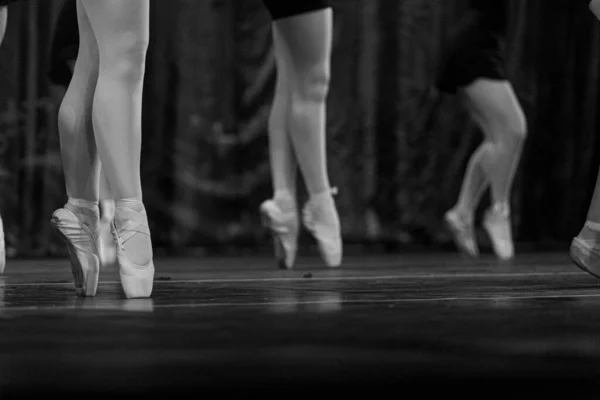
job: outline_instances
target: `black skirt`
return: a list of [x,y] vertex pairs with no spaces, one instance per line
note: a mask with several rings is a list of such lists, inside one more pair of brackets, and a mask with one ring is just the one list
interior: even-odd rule
[[21,0],[0,0],[0,7],[3,7],[15,2],[19,1]]
[[462,21],[452,39],[448,50],[444,56],[437,75],[436,86],[442,92],[452,93],[473,83],[476,79],[483,78],[502,81],[508,79],[505,70],[505,38],[496,31],[487,27],[479,13],[471,13]]
[[329,8],[330,5],[328,0],[288,0],[290,1],[282,0],[262,0],[268,10],[273,20],[281,19]]

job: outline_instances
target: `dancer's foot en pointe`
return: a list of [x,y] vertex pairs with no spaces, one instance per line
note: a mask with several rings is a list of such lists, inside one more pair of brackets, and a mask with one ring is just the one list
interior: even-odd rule
[[141,200],[116,200],[115,216],[111,228],[116,243],[117,261],[123,290],[127,298],[146,298],[152,295],[155,268],[154,268],[149,226],[146,212]]
[[99,224],[99,212],[97,202],[74,199],[69,199],[68,203],[62,208],[55,211],[52,216],[51,223],[68,250],[76,293],[80,297],[95,296],[97,289],[99,277],[99,258],[97,244],[100,231]]
[[454,209],[447,211],[444,218],[456,246],[461,253],[469,256],[475,258],[479,256],[479,250],[475,235],[473,221],[473,217],[463,215]]
[[514,256],[514,246],[512,236],[512,230],[510,212],[508,206],[496,204],[486,211],[484,218],[483,225],[490,238],[495,253],[500,260],[506,261],[512,259]]
[[316,240],[320,254],[327,267],[332,268],[336,268],[340,267],[342,258],[342,247],[341,228],[340,221],[333,195],[337,194],[337,189],[334,188],[325,192],[312,196],[303,208],[303,221],[304,225],[314,238]]
[[572,240],[570,248],[570,255],[573,262],[584,271],[589,273],[600,279],[600,224],[587,221],[584,227],[579,234],[579,235]]
[[293,268],[296,258],[299,227],[298,216],[295,201],[289,196],[285,199],[280,199],[276,195],[274,199],[267,200],[261,204],[260,211],[263,224],[271,233],[273,240],[276,260],[279,268],[285,269],[289,269]]

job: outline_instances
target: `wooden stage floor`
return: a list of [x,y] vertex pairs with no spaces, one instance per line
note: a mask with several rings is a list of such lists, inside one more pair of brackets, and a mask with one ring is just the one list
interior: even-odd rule
[[342,395],[367,393],[368,398],[393,397],[420,398],[439,393],[481,398],[530,395],[534,398],[566,394],[570,398],[598,398],[600,385],[600,281],[575,268],[565,252],[524,254],[509,264],[500,264],[490,257],[474,262],[451,253],[348,256],[341,271],[323,270],[316,258],[303,259],[294,271],[277,270],[269,257],[156,259],[157,276],[152,300],[125,300],[115,270],[103,271],[97,298],[77,299],[70,284],[70,271],[66,260],[10,260],[5,276],[0,277],[0,399],[56,394],[89,397],[112,395],[189,395],[199,398],[228,395],[286,398],[294,394],[318,395],[325,388]]

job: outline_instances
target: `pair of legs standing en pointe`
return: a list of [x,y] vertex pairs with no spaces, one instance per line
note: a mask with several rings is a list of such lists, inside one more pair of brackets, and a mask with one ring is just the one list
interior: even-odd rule
[[326,102],[329,86],[333,15],[332,9],[321,1],[309,1],[294,5],[299,9],[290,13],[290,7],[282,9],[278,7],[278,0],[264,2],[273,17],[272,30],[277,72],[275,95],[268,126],[270,159],[274,194],[273,198],[262,203],[260,209],[264,224],[270,229],[274,239],[276,257],[281,268],[292,268],[296,259],[297,245],[300,224],[296,199],[296,174],[299,166],[310,198],[303,208],[302,222],[316,241],[321,255],[327,267],[339,267],[341,263],[342,247],[339,218],[333,196],[336,190],[331,188],[327,170],[326,141]]
[[79,296],[94,296],[97,290],[100,266],[98,246],[100,231],[99,199],[101,168],[106,177],[111,196],[115,201],[115,212],[111,227],[117,251],[117,263],[124,292],[127,298],[145,298],[152,294],[154,271],[152,248],[146,212],[143,204],[140,171],[142,94],[146,52],[149,39],[149,0],[77,0],[77,10],[80,39],[79,51],[72,79],[59,111],[59,130],[68,201],[64,207],[54,212],[51,222],[66,245],[69,252],[76,291]]
[[473,257],[478,257],[479,251],[474,230],[474,215],[481,198],[487,188],[491,189],[492,206],[485,213],[483,225],[491,240],[496,255],[503,260],[511,259],[514,255],[514,248],[512,238],[510,214],[510,197],[512,185],[520,158],[526,133],[526,119],[511,85],[507,80],[494,80],[480,78],[458,91],[471,116],[485,135],[485,139],[472,156],[468,164],[458,200],[454,207],[446,213],[445,218],[458,248],[463,252]]

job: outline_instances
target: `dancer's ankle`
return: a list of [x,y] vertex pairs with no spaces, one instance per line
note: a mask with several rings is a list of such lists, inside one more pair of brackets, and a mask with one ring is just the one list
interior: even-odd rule
[[490,208],[496,215],[507,216],[511,215],[510,214],[510,206],[508,202],[506,201],[495,201]]
[[593,221],[586,221],[583,227],[579,233],[577,237],[582,240],[589,242],[595,243],[596,244],[600,244],[600,223]]
[[449,212],[456,214],[461,220],[468,222],[472,222],[474,218],[474,211],[473,207],[461,203],[457,203],[454,207],[449,210]]
[[291,191],[287,190],[277,190],[274,195],[273,200],[280,210],[285,213],[292,212],[296,210],[296,201],[295,197]]
[[[141,198],[131,198],[129,199],[123,199],[115,200],[115,226],[119,232],[119,236],[123,233],[122,244],[125,255],[132,263],[142,266],[148,264],[153,258],[152,244],[151,239],[147,225],[148,223],[144,205]],[[143,215],[141,218],[128,213],[128,209]],[[127,224],[131,223],[140,224],[133,231]],[[120,230],[122,226],[126,227],[124,232]]]
[[100,218],[100,214],[99,210],[98,201],[93,201],[80,199],[69,197],[67,202],[64,207],[66,209],[70,211],[77,216],[78,219],[92,230],[98,223]]

